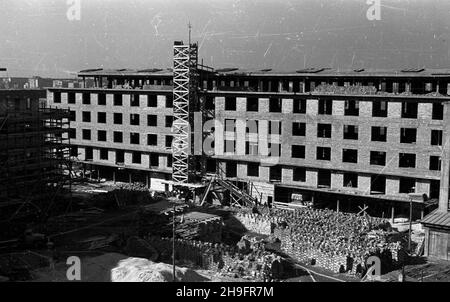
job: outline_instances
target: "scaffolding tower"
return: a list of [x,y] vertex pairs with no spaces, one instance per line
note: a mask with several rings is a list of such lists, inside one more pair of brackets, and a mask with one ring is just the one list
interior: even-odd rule
[[174,116],[173,127],[173,138],[172,151],[173,161],[172,166],[173,170],[172,174],[173,186],[183,187],[195,181],[195,161],[193,153],[193,145],[192,143],[194,132],[190,130],[193,129],[194,110],[198,110],[198,98],[197,94],[198,80],[198,49],[197,44],[184,45],[182,41],[175,41],[174,46],[173,88],[173,112]]

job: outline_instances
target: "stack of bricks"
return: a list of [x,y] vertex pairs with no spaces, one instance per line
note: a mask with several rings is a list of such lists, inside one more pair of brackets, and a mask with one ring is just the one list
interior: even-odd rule
[[403,248],[399,242],[388,242],[387,233],[383,230],[387,225],[385,220],[377,218],[358,216],[354,214],[339,213],[328,210],[301,209],[294,212],[278,209],[271,212],[277,218],[272,235],[281,241],[281,250],[285,253],[298,261],[309,263],[314,259],[317,266],[336,272],[347,272],[351,274],[356,274],[364,268],[367,258],[372,255],[380,257],[388,266],[395,267],[399,261],[398,252]]
[[[261,245],[256,242],[252,242],[252,248],[259,248],[259,250],[254,250],[249,254],[245,255],[238,252],[237,248],[221,244],[214,244],[207,242],[192,240],[176,239],[175,242],[176,259],[192,263],[197,267],[204,269],[215,271],[223,275],[231,276],[260,281],[266,280],[270,275],[268,269],[275,256],[264,251]],[[172,245],[173,243],[171,238],[163,238],[155,236],[151,236],[146,239],[151,245],[159,251],[163,261],[170,260],[172,252]]]
[[272,217],[268,215],[263,215],[251,213],[245,213],[241,212],[236,214],[235,216],[238,221],[249,231],[260,234],[267,235],[271,235],[277,221],[277,217]]

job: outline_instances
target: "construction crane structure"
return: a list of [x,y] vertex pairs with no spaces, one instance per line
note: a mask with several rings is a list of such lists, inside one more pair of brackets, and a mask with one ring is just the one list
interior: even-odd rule
[[[215,72],[213,68],[198,63],[198,43],[190,43],[190,24],[189,26],[189,45],[184,44],[180,41],[174,41],[173,80],[173,109],[174,119],[172,129],[173,134],[172,149],[173,167],[172,178],[174,189],[186,192],[192,191],[194,201],[196,196],[200,196],[200,203],[204,204],[207,200],[215,199],[222,203],[231,204],[237,206],[249,206],[257,204],[257,199],[246,190],[242,190],[228,180],[223,177],[224,173],[218,163],[216,167],[216,174],[206,175],[206,159],[208,155],[202,150],[194,150],[194,121],[201,123],[202,129],[201,137],[204,138],[213,134],[203,130],[204,123],[209,119],[214,118],[214,113],[207,109],[206,98],[199,89],[199,83],[210,74]],[[195,119],[195,113],[199,113],[200,119]],[[202,148],[201,144],[196,148]]]

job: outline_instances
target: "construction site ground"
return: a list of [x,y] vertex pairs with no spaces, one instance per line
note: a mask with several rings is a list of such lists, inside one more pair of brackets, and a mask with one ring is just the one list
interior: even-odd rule
[[[70,256],[77,256],[81,258],[82,266],[82,281],[109,281],[111,269],[115,267],[119,261],[128,257],[122,250],[123,241],[137,233],[137,227],[138,213],[143,206],[163,211],[171,208],[174,203],[172,199],[166,199],[150,204],[134,204],[124,205],[112,210],[102,208],[91,203],[87,209],[64,213],[63,222],[47,229],[45,233],[55,244],[55,249],[51,250],[45,247],[24,249],[13,245],[5,246],[0,246],[0,276],[5,276],[12,281],[67,281],[66,274],[67,268],[66,259]],[[295,271],[295,275],[281,281],[288,282],[359,282],[358,278],[345,274],[337,274],[317,267],[302,263],[295,263],[287,257]],[[450,264],[446,262],[438,262],[430,260],[422,260],[421,263],[405,266],[406,281],[450,281]],[[90,183],[86,182],[74,185],[74,195],[89,198],[105,191],[113,190],[117,185],[110,182],[100,183]],[[266,236],[247,232],[238,224],[233,225],[233,221],[228,221],[224,230],[224,240],[229,244],[238,240],[244,235],[265,238]],[[219,276],[216,272],[196,269],[196,272],[205,277],[205,281],[239,282],[249,280]],[[210,207],[197,210],[215,214],[230,220],[235,209],[224,207]],[[398,280],[399,269],[381,277],[385,281],[393,281]],[[274,253],[282,254],[279,249],[279,244],[274,243],[268,246]],[[179,263],[181,267],[187,264]],[[51,258],[58,259],[52,262]],[[9,275],[4,272],[9,270]]]

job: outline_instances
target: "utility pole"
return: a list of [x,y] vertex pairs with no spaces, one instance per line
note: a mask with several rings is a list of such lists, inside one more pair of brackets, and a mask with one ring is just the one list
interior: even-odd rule
[[176,208],[174,203],[173,210],[172,221],[173,225],[172,232],[173,230],[172,246],[173,270],[173,282],[176,282],[176,278],[175,257],[175,212]]
[[412,209],[413,203],[411,195],[410,198],[410,204],[409,227],[409,232],[408,245],[408,249],[410,256],[411,254],[411,244],[412,226]]

